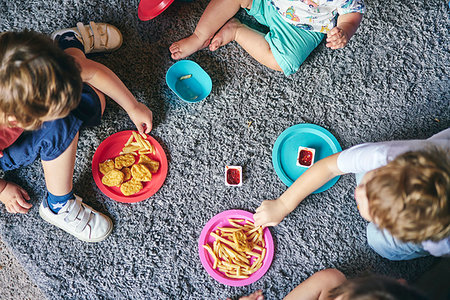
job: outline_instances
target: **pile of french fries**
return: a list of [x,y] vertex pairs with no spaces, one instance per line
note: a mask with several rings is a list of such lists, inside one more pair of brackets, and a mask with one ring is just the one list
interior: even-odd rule
[[135,155],[135,156],[139,154],[155,154],[155,149],[147,139],[147,135],[144,133],[138,133],[133,131],[127,142],[125,144],[121,152],[120,151],[120,155],[127,154],[129,153]]
[[[207,244],[202,246],[210,253],[214,261],[213,268],[223,273],[229,278],[242,279],[248,278],[252,274],[261,268],[264,259],[266,254],[265,244],[262,227],[255,227],[252,221],[240,219],[228,219],[229,224],[233,227],[219,227],[214,231],[209,234],[215,239],[212,245]],[[240,224],[245,222],[245,225]]]

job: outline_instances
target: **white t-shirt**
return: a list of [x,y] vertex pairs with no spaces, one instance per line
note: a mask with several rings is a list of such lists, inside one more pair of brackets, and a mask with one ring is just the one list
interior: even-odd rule
[[[423,140],[388,141],[389,142],[368,143],[357,145],[343,151],[338,155],[337,163],[339,170],[345,173],[364,173],[383,166],[405,152],[420,150],[432,145],[437,146],[448,150],[450,156],[450,128],[449,128],[427,139]],[[421,244],[425,250],[436,256],[446,256],[450,255],[450,237],[438,242],[426,241]]]
[[278,13],[282,15],[286,21],[297,27],[307,30],[326,33],[335,27],[337,15],[341,15],[354,12],[364,13],[365,8],[362,0],[266,0],[273,6],[274,6]]

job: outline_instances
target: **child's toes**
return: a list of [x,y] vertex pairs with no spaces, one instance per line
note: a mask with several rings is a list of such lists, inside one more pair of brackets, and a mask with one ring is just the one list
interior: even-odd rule
[[213,51],[217,50],[220,46],[222,42],[220,38],[216,37],[215,36],[209,46],[209,48],[212,52]]
[[179,47],[178,43],[173,43],[169,48],[170,52],[173,53],[178,52],[180,51],[180,47]]
[[172,59],[177,60],[183,57],[182,56],[182,55],[180,51],[176,51],[178,52],[173,52],[171,55]]

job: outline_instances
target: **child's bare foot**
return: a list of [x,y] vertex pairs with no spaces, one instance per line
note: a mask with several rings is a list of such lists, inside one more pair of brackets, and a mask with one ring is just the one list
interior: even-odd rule
[[171,57],[176,60],[184,58],[194,53],[199,50],[204,48],[208,46],[211,38],[207,39],[206,41],[202,41],[194,32],[192,35],[188,37],[174,43],[169,47],[171,53]]
[[219,30],[213,38],[209,46],[210,51],[214,51],[216,50],[220,47],[225,45],[234,40],[235,40],[237,30],[242,24],[240,21],[235,18],[232,18]]

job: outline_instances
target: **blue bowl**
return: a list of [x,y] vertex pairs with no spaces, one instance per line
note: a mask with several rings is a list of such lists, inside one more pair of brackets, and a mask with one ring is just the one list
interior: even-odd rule
[[166,82],[170,89],[180,98],[184,101],[190,103],[198,102],[206,98],[210,93],[212,89],[212,81],[209,75],[195,62],[188,60],[180,60],[170,67],[166,74]]

